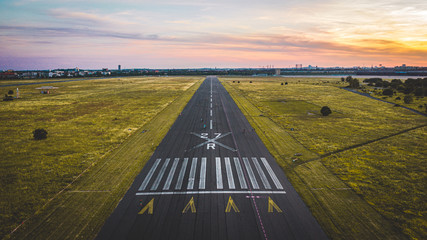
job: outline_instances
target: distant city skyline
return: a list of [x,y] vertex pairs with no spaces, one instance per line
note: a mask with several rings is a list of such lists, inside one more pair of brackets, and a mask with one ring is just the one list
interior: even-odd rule
[[247,67],[254,68],[270,65],[280,68],[293,67],[297,64],[327,67],[380,66],[392,67],[404,64],[408,66],[427,66],[427,2],[423,0],[398,1],[394,0],[367,1],[329,0],[291,0],[287,1],[273,0],[260,1],[246,0],[218,0],[214,2],[205,0],[183,1],[178,2],[167,0],[147,1],[125,0],[121,1],[101,0],[84,1],[78,0],[23,0],[11,1],[0,0],[0,70],[29,70],[66,68],[99,69],[104,68],[117,69],[120,64],[122,69],[141,68],[232,68]]

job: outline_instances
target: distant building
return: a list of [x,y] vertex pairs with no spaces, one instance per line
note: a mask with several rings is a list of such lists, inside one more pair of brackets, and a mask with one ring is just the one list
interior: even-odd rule
[[118,65],[118,71],[121,71],[121,65]]
[[280,75],[281,74],[281,70],[279,69],[275,69],[275,75]]

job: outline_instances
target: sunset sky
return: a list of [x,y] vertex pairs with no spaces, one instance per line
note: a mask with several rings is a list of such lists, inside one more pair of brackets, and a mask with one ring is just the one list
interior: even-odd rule
[[427,0],[421,0],[273,0],[191,0],[176,1],[168,0],[84,0],[20,0],[10,1],[0,0],[0,70],[6,70],[70,68],[97,69],[105,67],[116,69],[119,63],[124,68],[188,68],[211,67],[257,67],[271,65],[278,67],[289,67],[298,64],[318,66],[367,66],[383,64],[390,67],[404,64],[414,66],[427,66]]

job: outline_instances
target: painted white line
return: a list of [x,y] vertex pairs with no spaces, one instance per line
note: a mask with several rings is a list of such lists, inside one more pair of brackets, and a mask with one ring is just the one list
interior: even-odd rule
[[234,161],[236,168],[240,185],[242,189],[246,189],[248,188],[246,183],[242,168],[240,164],[239,158],[238,157],[234,157]]
[[223,189],[222,173],[221,170],[221,161],[220,157],[217,157],[215,158],[216,162],[216,177],[217,189]]
[[210,98],[210,102],[212,102],[212,98]]
[[151,188],[149,189],[152,190],[156,190],[165,172],[170,160],[170,158],[166,158],[166,160],[161,169],[159,174],[155,180]]
[[261,159],[264,165],[273,181],[273,182],[275,185],[277,189],[283,189],[283,187],[271,167],[266,159],[262,157]]
[[175,190],[177,190],[181,189],[183,181],[183,180],[185,173],[188,161],[188,158],[184,158],[183,164],[182,164],[178,178],[177,183],[175,187]]
[[210,115],[212,118],[212,108],[210,111]]
[[261,178],[263,184],[266,189],[271,189],[271,186],[259,163],[257,159],[258,158],[252,157],[252,160],[258,173]]
[[165,185],[164,184],[163,190],[169,190],[172,180],[178,164],[179,160],[179,158],[175,158],[173,164],[166,180]]
[[228,157],[225,157],[225,162],[227,177],[229,188],[230,189],[235,189],[234,177],[233,176],[230,160]]
[[193,158],[192,161],[191,170],[190,168],[190,173],[188,181],[187,189],[193,189],[194,185],[196,170],[197,162],[197,158]]
[[176,195],[183,194],[181,195],[200,194],[251,194],[252,192],[253,196],[255,194],[286,194],[286,192],[284,191],[185,191],[181,192],[138,192],[134,195],[140,196],[151,195]]
[[201,163],[200,179],[199,182],[199,189],[205,189],[206,175],[206,164],[207,158],[205,157],[203,157]]
[[210,128],[212,131],[212,120],[210,120]]
[[212,108],[212,103],[210,103],[210,108]]
[[256,180],[256,178],[252,169],[249,162],[248,158],[244,157],[245,158],[242,158],[244,162],[246,168],[249,175],[250,181],[254,189],[259,189],[259,186]]
[[142,183],[139,189],[138,190],[140,191],[145,190],[145,189],[147,186],[156,169],[159,164],[161,160],[162,159],[156,159],[156,160],[146,177]]

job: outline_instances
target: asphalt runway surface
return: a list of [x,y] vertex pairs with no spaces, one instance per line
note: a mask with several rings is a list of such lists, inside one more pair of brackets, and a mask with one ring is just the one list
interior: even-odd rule
[[247,120],[228,93],[216,77],[207,77],[171,128],[115,210],[107,220],[96,239],[245,239],[327,239],[326,235],[289,182],[283,172],[250,125]]

